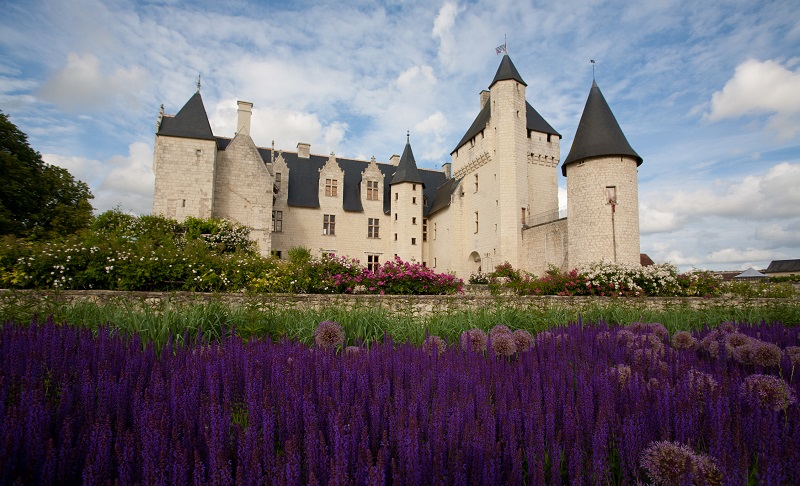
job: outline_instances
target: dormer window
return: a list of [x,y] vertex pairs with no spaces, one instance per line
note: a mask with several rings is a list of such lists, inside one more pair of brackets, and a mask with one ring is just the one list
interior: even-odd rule
[[376,201],[379,200],[378,181],[367,181],[367,200],[372,200]]
[[325,195],[329,197],[338,197],[338,179],[325,179]]

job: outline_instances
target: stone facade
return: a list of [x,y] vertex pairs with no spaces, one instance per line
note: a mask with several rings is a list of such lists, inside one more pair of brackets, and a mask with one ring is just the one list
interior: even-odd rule
[[[582,156],[561,168],[567,180],[570,211],[568,219],[558,210],[558,168],[560,160],[560,136],[526,101],[526,85],[506,55],[491,86],[480,93],[480,113],[441,171],[418,169],[408,141],[402,157],[391,155],[389,163],[359,161],[312,154],[310,144],[298,143],[296,153],[256,147],[249,135],[252,103],[239,102],[237,133],[232,139],[212,136],[199,91],[176,116],[159,115],[154,158],[156,181],[153,212],[180,219],[190,216],[228,218],[248,226],[261,251],[285,258],[290,247],[304,246],[316,253],[330,253],[356,258],[364,264],[382,263],[396,256],[465,278],[476,271],[487,273],[503,262],[541,276],[551,264],[564,270],[600,260],[639,264],[637,168],[642,159],[623,155]],[[609,204],[609,187],[614,189],[614,204]]]

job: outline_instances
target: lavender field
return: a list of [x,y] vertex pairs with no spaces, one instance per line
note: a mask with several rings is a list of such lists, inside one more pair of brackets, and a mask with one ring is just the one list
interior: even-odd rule
[[156,348],[104,327],[95,333],[89,329],[36,321],[28,325],[5,323],[0,330],[0,484],[640,484],[800,484],[800,409],[797,404],[800,357],[800,329],[779,324],[723,325],[713,330],[668,334],[662,325],[636,324],[625,327],[577,323],[537,334],[530,342],[498,332],[487,338],[479,333],[445,347],[430,338],[424,347],[386,341],[364,348],[326,348],[289,341],[242,340],[235,336],[214,342]]

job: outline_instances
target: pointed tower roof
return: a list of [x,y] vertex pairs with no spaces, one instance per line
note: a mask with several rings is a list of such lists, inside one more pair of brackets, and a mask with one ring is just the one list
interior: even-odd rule
[[411,147],[410,142],[407,137],[407,143],[404,150],[392,179],[390,185],[406,182],[419,183],[424,185],[420,176]]
[[179,137],[211,140],[215,140],[201,96],[199,91],[194,94],[174,117],[164,117],[161,124],[158,134]]
[[525,86],[527,86],[511,60],[509,55],[505,54],[502,59],[496,74],[492,82],[489,87],[491,88],[496,82],[507,80],[515,80]]
[[566,177],[566,165],[591,157],[620,155],[633,157],[636,161],[638,166],[642,164],[642,158],[632,149],[597,84],[594,80],[570,151],[562,166],[562,174]]

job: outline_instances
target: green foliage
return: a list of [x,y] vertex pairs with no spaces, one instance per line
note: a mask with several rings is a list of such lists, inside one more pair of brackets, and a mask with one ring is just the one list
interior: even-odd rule
[[93,197],[87,185],[81,181],[76,181],[66,169],[46,164],[39,153],[33,150],[28,143],[27,136],[8,120],[8,116],[0,112],[0,235],[13,235],[42,240],[72,234],[89,226],[93,209],[89,201]]
[[790,281],[779,282],[775,283],[771,278],[769,281],[762,280],[758,281],[729,281],[722,285],[724,291],[734,296],[749,298],[790,298],[798,295],[798,291],[794,287]]

